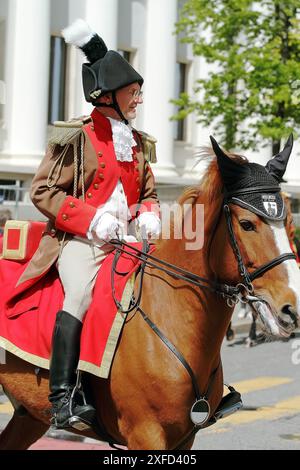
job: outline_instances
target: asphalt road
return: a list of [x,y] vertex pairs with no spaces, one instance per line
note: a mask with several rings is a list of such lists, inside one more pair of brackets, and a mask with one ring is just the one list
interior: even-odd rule
[[[241,450],[248,449],[295,449],[300,450],[300,333],[296,333],[296,337],[286,342],[281,341],[259,344],[251,349],[245,346],[246,334],[240,332],[232,342],[224,341],[222,352],[224,373],[226,382],[233,384],[242,394],[245,409],[220,421],[213,426],[198,432],[193,448],[199,450],[204,449],[211,450],[224,449],[228,450],[237,449]],[[79,440],[78,436],[52,430],[34,445],[32,449],[40,449],[101,450],[108,449],[108,445],[92,440]],[[11,408],[3,394],[0,398],[0,430],[8,422],[11,412]]]

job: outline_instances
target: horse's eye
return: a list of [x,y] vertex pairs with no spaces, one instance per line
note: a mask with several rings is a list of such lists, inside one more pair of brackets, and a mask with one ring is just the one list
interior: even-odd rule
[[247,220],[241,220],[240,223],[241,227],[246,231],[253,231],[255,230],[255,226],[251,221]]

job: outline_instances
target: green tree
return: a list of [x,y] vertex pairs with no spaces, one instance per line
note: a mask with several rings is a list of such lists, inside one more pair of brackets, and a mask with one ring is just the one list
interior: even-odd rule
[[226,148],[232,149],[236,146],[237,132],[239,136],[238,146],[247,149],[256,147],[258,135],[265,139],[265,143],[273,142],[273,153],[277,151],[280,145],[280,139],[292,131],[297,132],[300,128],[300,0],[262,0],[258,3],[251,0],[187,0],[183,7],[177,29],[182,41],[192,44],[194,55],[203,57],[207,64],[214,64],[214,68],[207,77],[197,80],[194,92],[200,92],[201,97],[200,101],[195,101],[186,93],[180,95],[179,99],[174,100],[180,110],[175,118],[181,119],[191,112],[197,113],[198,121],[207,126],[214,122],[216,134]]

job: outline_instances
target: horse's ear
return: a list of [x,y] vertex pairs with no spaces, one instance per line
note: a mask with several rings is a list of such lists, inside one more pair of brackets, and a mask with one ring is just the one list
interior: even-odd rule
[[218,165],[224,184],[228,188],[242,178],[249,174],[249,169],[247,165],[242,165],[236,162],[224,153],[224,152],[220,147],[215,139],[211,135],[210,138],[215,155],[216,154]]
[[282,151],[276,155],[270,160],[268,162],[265,167],[269,174],[275,178],[280,182],[281,182],[287,166],[288,162],[293,146],[293,134],[291,133]]

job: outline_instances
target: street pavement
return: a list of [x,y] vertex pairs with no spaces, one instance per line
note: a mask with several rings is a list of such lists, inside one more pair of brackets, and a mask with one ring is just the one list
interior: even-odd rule
[[[251,322],[250,316],[242,317],[240,312],[238,308],[234,313],[232,323],[235,334],[233,341],[224,341],[222,349],[222,357],[225,382],[235,386],[238,391],[242,394],[244,406],[242,410],[218,422],[214,425],[201,431],[197,435],[194,443],[193,450],[214,450],[221,449],[232,450],[261,449],[300,450],[300,331],[296,332],[295,337],[288,341],[260,342],[251,348],[247,346],[247,336]],[[90,439],[85,439],[70,433],[50,429],[46,436],[32,446],[31,450],[109,450],[109,445]],[[5,396],[0,394],[0,429],[3,429],[10,418],[12,410]]]
[[244,408],[238,412],[220,421],[210,428],[199,432],[194,443],[194,449],[245,450],[300,450],[300,333],[296,333],[295,338],[288,341],[279,341],[268,343],[261,343],[251,348],[246,347],[246,334],[238,334],[233,342],[224,342],[222,350],[224,373],[224,380],[233,385],[242,395]]

